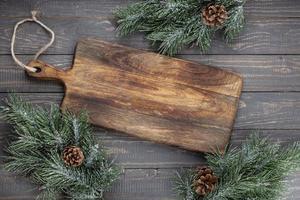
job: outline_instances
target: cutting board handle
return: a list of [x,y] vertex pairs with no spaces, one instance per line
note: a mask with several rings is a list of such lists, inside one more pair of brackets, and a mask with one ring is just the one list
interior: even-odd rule
[[66,79],[67,73],[68,72],[64,70],[60,70],[55,67],[43,62],[44,61],[37,60],[33,60],[29,62],[28,66],[36,68],[38,70],[35,72],[27,71],[27,74],[30,76],[45,80],[58,80],[63,81],[65,77]]

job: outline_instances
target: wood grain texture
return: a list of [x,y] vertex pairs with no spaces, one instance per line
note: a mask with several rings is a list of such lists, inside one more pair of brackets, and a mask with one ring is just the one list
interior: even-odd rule
[[[55,18],[66,17],[89,18],[100,18],[101,16],[110,15],[117,7],[121,7],[125,6],[130,3],[139,2],[140,0],[94,0],[68,1],[70,0],[53,0],[49,1],[39,0],[2,0],[0,3],[0,17],[5,18],[9,17],[13,18],[16,17],[20,18],[28,15],[29,12],[34,9],[40,11],[44,17],[51,17]],[[295,4],[295,0],[284,0],[286,1],[278,0],[252,0],[246,2],[245,7],[245,13],[247,17],[273,17],[271,18],[278,17],[300,17],[300,6],[297,4]]]
[[[300,20],[297,18],[281,18],[259,19],[253,19],[249,18],[245,27],[240,36],[233,40],[230,44],[226,44],[222,38],[221,34],[217,34],[213,41],[211,49],[206,54],[260,54],[298,54],[300,50],[300,42],[298,39],[300,35]],[[157,50],[157,46],[152,47],[150,42],[144,39],[144,34],[139,33],[126,37],[120,38],[116,36],[115,26],[115,22],[109,15],[102,18],[72,18],[65,17],[60,19],[54,18],[40,18],[43,22],[53,29],[57,37],[53,45],[47,50],[46,54],[73,54],[76,43],[80,38],[93,37],[101,38],[103,40],[120,44],[136,48],[148,49],[153,51]],[[49,36],[39,27],[35,24],[26,24],[18,32],[18,36],[16,42],[16,53],[21,54],[35,54],[40,48],[44,44],[49,40]],[[0,54],[10,54],[10,42],[13,26],[21,18],[9,18],[1,20],[0,33]],[[201,54],[199,48],[185,48],[180,54]]]
[[[300,92],[300,55],[186,55],[178,57],[181,58],[197,62],[202,64],[215,66],[242,74],[244,82],[243,92]],[[62,93],[64,90],[62,85],[55,81],[43,81],[24,75],[24,70],[15,65],[10,55],[0,55],[0,92],[7,92],[11,91],[20,92],[55,92]],[[41,57],[41,60],[54,66],[60,69],[68,68],[72,65],[73,55],[46,55]],[[19,56],[21,60],[25,62],[33,58],[30,54],[25,56]]]
[[[172,191],[173,183],[173,179],[176,171],[181,170],[177,168],[172,169],[126,169],[119,180],[109,192],[105,193],[105,198],[111,200],[175,200],[178,198]],[[35,199],[38,192],[37,187],[33,185],[27,180],[23,178],[11,176],[5,172],[1,171],[0,172],[2,179],[0,179],[0,185],[7,185],[0,189],[0,194],[2,194],[0,200],[14,200]],[[294,175],[287,177],[286,181],[287,187],[286,193],[281,200],[300,200],[299,186],[300,182],[300,173],[295,173]]]
[[[180,149],[143,140],[136,137],[130,137],[118,132],[111,130],[103,130],[95,127],[93,134],[98,142],[104,145],[108,152],[110,158],[114,160],[116,164],[126,169],[140,169],[159,168],[161,169],[187,167],[194,167],[198,165],[205,165],[205,161],[204,154],[201,154]],[[299,134],[299,130],[260,130],[259,133],[265,137],[269,137],[272,142],[279,143],[284,146],[298,140]],[[230,143],[234,147],[239,147],[242,142],[254,131],[252,130],[239,130],[235,129]],[[4,147],[7,143],[8,138],[11,138],[14,134],[7,125],[6,127],[1,127],[2,131],[0,137],[0,145]],[[0,150],[0,157],[6,155],[2,148]],[[0,160],[0,164],[2,164],[1,158]]]
[[[256,93],[248,92],[246,93],[242,93],[238,113],[235,124],[234,123],[234,128],[239,129],[248,129],[252,130],[263,129],[268,129],[272,130],[281,129],[286,129],[291,130],[296,129],[300,129],[300,92],[289,92],[285,93],[273,92],[260,92]],[[42,105],[47,107],[52,103],[61,104],[63,97],[63,93],[20,93],[19,95],[26,100],[32,102],[36,104]],[[7,97],[7,93],[0,93],[0,99],[4,99]],[[282,138],[283,140],[286,138]]]
[[37,61],[33,61],[28,65],[40,67],[41,73],[28,73],[31,76],[43,79],[55,79],[60,80],[65,84],[66,90],[65,96],[61,108],[77,112],[84,107],[89,113],[91,122],[97,125],[122,131],[132,135],[161,143],[173,145],[195,151],[203,151],[208,152],[218,148],[223,151],[229,140],[237,109],[238,101],[242,87],[242,79],[238,75],[220,69],[160,55],[105,42],[100,40],[86,39],[78,43],[72,68],[65,71],[55,69]]
[[[285,145],[300,140],[300,108],[299,59],[300,1],[292,0],[248,0],[245,6],[245,12],[247,21],[245,31],[227,47],[218,34],[208,55],[201,55],[197,48],[184,50],[179,57],[202,63],[220,67],[238,72],[243,75],[245,85],[237,119],[231,141],[234,146],[239,146],[250,133],[258,129],[275,142],[279,142]],[[111,14],[113,9],[139,0],[79,0],[75,1],[65,0],[0,0],[0,98],[6,97],[8,91],[22,92],[21,96],[28,100],[41,105],[47,105],[51,103],[60,103],[63,96],[63,87],[55,81],[42,81],[24,76],[24,72],[12,63],[9,53],[9,44],[14,23],[28,16],[31,10],[35,9],[41,11],[41,19],[55,31],[57,36],[55,44],[41,59],[59,68],[71,66],[74,47],[79,38],[90,36],[100,37],[104,40],[118,43],[137,48],[154,49],[143,38],[143,33],[124,38],[115,38],[115,30],[114,21]],[[203,156],[187,151],[138,139],[115,131],[96,128],[95,133],[98,140],[102,140],[110,153],[122,167],[126,168],[121,178],[107,195],[108,200],[177,200],[172,191],[171,179],[175,170],[181,167],[195,166],[203,161]],[[0,200],[34,200],[38,192],[34,185],[30,184],[28,179],[0,172]],[[22,60],[29,60],[43,44],[49,39],[47,34],[37,26],[32,24],[27,24],[19,30],[17,44],[17,53],[26,55],[20,55]],[[283,200],[300,200],[300,174],[296,173],[287,178],[288,189]],[[0,119],[0,164],[2,158],[5,142],[10,134],[10,127]]]

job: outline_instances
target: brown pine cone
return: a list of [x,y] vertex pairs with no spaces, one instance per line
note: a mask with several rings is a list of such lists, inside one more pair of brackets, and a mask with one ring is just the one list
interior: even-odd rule
[[204,24],[205,24],[208,26],[214,27],[223,25],[227,18],[228,18],[228,14],[226,10],[225,6],[221,5],[208,4],[202,11],[202,16]]
[[218,181],[218,179],[214,174],[211,168],[207,167],[202,167],[197,169],[197,174],[196,179],[195,179],[193,184],[195,191],[199,196],[203,197],[205,196],[214,190],[216,185]]
[[65,163],[66,164],[70,166],[76,167],[81,165],[83,163],[84,159],[84,155],[80,147],[74,146],[69,146],[64,149],[63,154],[62,156]]

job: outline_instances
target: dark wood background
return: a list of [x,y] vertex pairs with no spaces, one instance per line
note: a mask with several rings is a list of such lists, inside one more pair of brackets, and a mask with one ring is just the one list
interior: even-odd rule
[[[300,139],[300,1],[292,0],[250,0],[246,3],[245,10],[247,24],[241,35],[229,45],[224,44],[220,36],[216,36],[212,49],[206,54],[201,55],[198,49],[185,49],[178,57],[216,66],[241,73],[245,83],[231,142],[234,146],[239,145],[252,132],[258,130],[264,135],[269,136],[273,142],[279,142],[284,145]],[[18,21],[29,16],[30,11],[34,9],[38,10],[42,13],[41,20],[56,32],[56,40],[54,44],[41,59],[59,68],[67,67],[71,65],[73,57],[74,47],[78,39],[91,36],[133,47],[154,50],[143,38],[143,34],[137,34],[124,38],[116,38],[115,33],[115,23],[111,12],[116,8],[138,0],[4,0],[0,0],[0,99],[5,98],[8,91],[15,91],[25,98],[35,103],[46,105],[50,103],[60,103],[63,96],[63,87],[56,82],[38,81],[26,76],[23,70],[16,66],[10,57],[10,40],[14,24]],[[191,167],[205,162],[203,155],[138,139],[113,131],[95,127],[95,135],[107,147],[110,154],[123,169],[122,177],[106,195],[107,199],[112,200],[175,200],[176,197],[172,191],[172,178],[175,171],[182,167]],[[34,199],[39,189],[30,183],[26,178],[17,177],[0,169],[0,199]],[[16,52],[23,61],[29,61],[34,53],[49,39],[43,30],[34,24],[27,24],[18,32]],[[288,177],[286,181],[288,186],[285,196],[287,200],[300,200],[300,171]],[[4,122],[0,120],[0,156],[5,155],[3,148],[11,129]]]

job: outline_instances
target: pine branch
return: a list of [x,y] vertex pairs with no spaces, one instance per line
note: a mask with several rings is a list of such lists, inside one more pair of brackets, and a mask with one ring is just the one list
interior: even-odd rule
[[37,130],[38,128],[38,123],[40,120],[43,121],[43,116],[45,116],[42,109],[40,107],[36,107],[36,109],[35,110],[31,109],[31,105],[27,103],[26,103],[20,98],[15,95],[11,95],[6,102],[7,106],[1,106],[0,108],[2,113],[2,117],[14,125],[19,124],[17,125],[30,124],[30,128],[33,129]]
[[11,146],[7,152],[11,155],[7,157],[7,161],[8,161],[4,167],[6,170],[14,172],[20,175],[25,175],[25,176],[29,175],[33,172],[38,168],[40,167],[43,160],[42,156],[38,153],[34,151],[27,151],[26,153],[21,151],[22,150],[16,150],[12,149],[15,147]]
[[207,26],[203,25],[201,21],[199,16],[191,18],[183,24],[186,24],[180,29],[175,26],[169,26],[162,28],[147,35],[147,39],[148,39],[154,42],[161,42],[159,49],[160,53],[165,54],[173,55],[177,53],[184,47],[192,43],[200,47],[202,51],[206,51],[210,46],[212,34],[213,34],[213,30],[209,29]]
[[174,189],[181,199],[186,200],[193,200],[197,199],[196,194],[193,189],[193,181],[195,177],[194,171],[190,170],[187,170],[179,174],[177,171],[176,177],[174,183],[175,183],[175,187]]
[[147,37],[148,39],[156,41],[161,41],[161,46],[160,44],[159,50],[162,54],[166,54],[168,52],[172,55],[176,53],[185,45],[185,38],[186,40],[185,30],[181,29],[177,29],[176,31],[168,32],[163,32],[153,33]]
[[202,199],[194,192],[193,183],[196,172],[187,173],[182,176],[174,183],[177,185],[175,189],[184,200],[196,200],[200,199],[209,200],[233,200],[256,199],[273,200],[279,198],[284,187],[283,180],[288,174],[300,167],[300,144],[296,143],[286,148],[282,148],[278,145],[269,143],[267,139],[261,138],[258,135],[254,134],[242,145],[241,149],[230,149],[223,155],[219,153],[206,155],[208,166],[214,170],[215,175],[219,177],[219,182],[215,190]]
[[[88,198],[97,199],[102,199],[104,193],[119,176],[119,171],[107,158],[103,147],[96,143],[91,134],[91,128],[87,122],[88,118],[86,113],[83,112],[76,116],[70,112],[62,113],[57,106],[51,106],[50,110],[46,110],[40,107],[35,107],[16,96],[11,96],[7,102],[6,106],[1,107],[0,111],[2,117],[12,124],[15,129],[16,137],[10,144],[7,150],[8,154],[5,168],[9,171],[30,177],[36,183],[42,185],[43,190],[38,198],[47,200],[56,198],[59,193],[63,193],[74,199],[84,199]],[[65,148],[73,145],[81,148],[85,159],[81,166],[77,167],[66,165],[62,157],[62,153]]]
[[[241,30],[244,24],[243,7],[245,0],[149,0],[128,5],[127,7],[118,9],[115,14],[118,19],[118,33],[121,37],[127,35],[136,31],[145,32],[147,40],[152,40],[153,44],[159,43],[159,52],[164,54],[173,55],[179,52],[183,47],[188,46],[195,45],[200,47],[200,50],[204,52],[209,49],[211,43],[211,39],[216,31],[217,30],[225,28],[225,37],[229,40],[236,36]],[[217,4],[224,5],[229,15],[229,19],[221,26],[213,27],[203,24],[202,12],[205,7],[210,4]]]
[[88,156],[86,159],[86,166],[88,167],[92,167],[93,165],[97,165],[97,163],[101,163],[105,161],[105,153],[102,148],[101,150],[99,147],[99,144],[97,144],[91,147],[90,148]]
[[230,8],[232,6],[236,6],[234,5],[239,6],[245,5],[243,4],[247,1],[245,0],[216,0],[216,3],[219,4],[223,5],[227,8]]
[[43,189],[41,193],[37,196],[37,200],[57,200],[59,196],[57,193],[58,192],[53,189],[48,188],[46,189],[47,188]]
[[229,18],[226,23],[224,32],[225,38],[228,42],[229,41],[235,38],[241,31],[244,27],[245,20],[242,6],[238,6],[229,11]]

